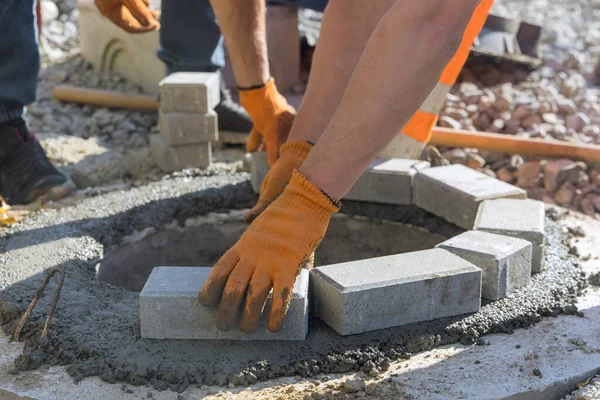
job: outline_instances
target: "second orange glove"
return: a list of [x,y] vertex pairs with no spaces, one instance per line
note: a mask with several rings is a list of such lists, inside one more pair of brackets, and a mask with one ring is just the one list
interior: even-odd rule
[[149,10],[150,0],[94,0],[99,11],[116,25],[130,33],[143,33],[159,29],[160,27],[158,12],[154,10]]
[[247,142],[247,152],[254,152],[261,149],[267,152],[269,166],[273,166],[278,157],[279,149],[282,144],[286,141],[292,126],[296,112],[293,107],[288,104],[286,99],[278,91],[272,77],[264,86],[257,88],[239,90],[241,104],[248,113],[254,125]]

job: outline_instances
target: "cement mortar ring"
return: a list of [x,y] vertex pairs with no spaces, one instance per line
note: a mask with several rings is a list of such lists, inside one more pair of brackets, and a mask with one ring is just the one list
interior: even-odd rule
[[[16,369],[31,369],[43,365],[69,364],[68,372],[76,379],[96,375],[108,382],[127,382],[133,384],[149,384],[158,389],[184,390],[190,383],[207,384],[247,384],[276,377],[350,371],[376,367],[386,369],[391,360],[438,346],[455,342],[485,344],[482,335],[494,332],[507,332],[536,323],[541,317],[576,312],[575,300],[585,285],[578,261],[569,254],[561,231],[551,218],[546,218],[546,235],[545,270],[534,276],[529,284],[502,300],[486,304],[475,314],[342,337],[318,320],[310,319],[310,332],[305,342],[266,342],[145,340],[140,338],[139,328],[138,293],[97,280],[96,266],[108,252],[145,230],[177,229],[185,226],[185,221],[204,215],[251,207],[256,200],[248,182],[248,174],[182,177],[165,180],[125,192],[115,192],[88,199],[72,207],[41,212],[10,230],[0,233],[0,311],[4,332],[11,334],[48,268],[62,264],[67,272],[60,300],[47,337],[41,341],[37,339],[47,314],[51,296],[42,297],[21,335],[26,339],[25,351],[15,362]],[[373,221],[385,220],[419,227],[443,239],[463,232],[458,227],[413,206],[379,205],[347,201],[342,211],[345,215],[365,217]],[[54,288],[53,283],[46,289],[50,294]]]

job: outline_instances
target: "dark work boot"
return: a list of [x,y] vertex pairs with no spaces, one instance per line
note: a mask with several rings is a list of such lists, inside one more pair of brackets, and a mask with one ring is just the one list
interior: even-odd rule
[[23,119],[19,118],[6,122],[0,123],[0,194],[10,205],[23,204],[28,204],[43,195],[48,195],[53,199],[65,196],[74,189],[74,185],[50,163],[43,149],[34,135],[29,132]]
[[222,80],[220,93],[221,101],[214,109],[218,116],[219,140],[222,142],[232,144],[244,144],[252,128],[252,122],[244,108],[233,100],[229,91]]

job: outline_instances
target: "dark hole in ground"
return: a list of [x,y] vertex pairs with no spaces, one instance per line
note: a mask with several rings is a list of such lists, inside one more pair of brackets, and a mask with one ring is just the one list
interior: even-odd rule
[[[129,237],[121,245],[110,250],[102,260],[98,270],[98,279],[134,291],[140,291],[153,268],[157,266],[212,266],[239,238],[248,226],[242,220],[242,213],[234,212],[228,216],[222,215],[213,215],[196,219],[187,223],[185,227],[169,227],[158,231],[150,230]],[[315,254],[316,258],[315,266],[326,265],[427,249],[431,248],[445,240],[441,235],[429,232],[422,228],[400,223],[336,215],[332,218],[327,234]]]

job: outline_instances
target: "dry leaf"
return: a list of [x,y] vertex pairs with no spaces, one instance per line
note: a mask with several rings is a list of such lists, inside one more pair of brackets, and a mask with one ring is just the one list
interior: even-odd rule
[[18,221],[19,220],[12,216],[11,217],[8,213],[8,209],[9,211],[10,207],[0,196],[0,226],[6,226],[8,225],[17,223]]
[[0,226],[5,226],[11,224],[17,223],[18,222],[15,218],[8,215],[7,212],[4,207],[0,207]]

